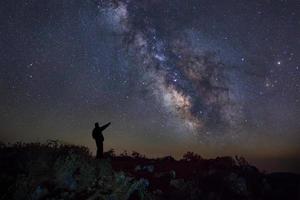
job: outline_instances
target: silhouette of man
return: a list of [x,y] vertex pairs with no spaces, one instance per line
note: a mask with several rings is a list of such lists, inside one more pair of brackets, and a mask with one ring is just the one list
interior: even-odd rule
[[95,128],[93,130],[92,135],[95,140],[97,147],[97,152],[96,157],[97,159],[101,159],[103,156],[103,146],[104,138],[102,132],[104,130],[112,123],[110,122],[108,123],[100,127],[99,128],[99,123],[97,123],[99,122],[95,123]]

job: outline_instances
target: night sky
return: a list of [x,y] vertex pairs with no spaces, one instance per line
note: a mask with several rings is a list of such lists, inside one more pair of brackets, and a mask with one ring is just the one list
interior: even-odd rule
[[0,6],[0,140],[4,142],[24,141],[28,142],[45,141],[49,139],[56,139],[69,143],[84,145],[94,151],[96,147],[90,133],[96,121],[102,124],[111,121],[112,125],[104,132],[106,150],[113,148],[118,152],[134,150],[151,157],[171,155],[178,158],[188,151],[193,151],[207,158],[228,155],[244,155],[247,160],[263,169],[271,170],[299,171],[300,167],[300,13],[300,1],[292,0],[225,0],[82,0],[1,0]]

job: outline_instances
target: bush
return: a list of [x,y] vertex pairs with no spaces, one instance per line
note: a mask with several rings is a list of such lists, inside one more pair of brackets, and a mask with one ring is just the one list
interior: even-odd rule
[[183,160],[190,161],[198,161],[202,160],[202,157],[199,155],[193,152],[188,152],[183,155]]
[[[1,188],[1,199],[41,199],[45,198],[60,199],[77,199],[75,198],[86,199],[93,197],[103,199],[128,199],[136,192],[143,200],[146,196],[146,189],[149,184],[146,180],[136,180],[128,176],[124,173],[114,172],[111,166],[110,161],[105,159],[97,160],[94,158],[86,147],[63,144],[57,141],[49,141],[45,144],[37,143],[32,143],[28,144],[19,142],[10,146],[2,145],[0,153],[1,159],[6,159],[7,162],[1,162],[0,166]],[[114,151],[109,151],[108,154],[114,157]]]

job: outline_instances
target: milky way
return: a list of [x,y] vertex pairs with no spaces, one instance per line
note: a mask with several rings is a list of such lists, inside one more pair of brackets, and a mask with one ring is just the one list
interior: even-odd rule
[[[142,2],[136,1],[101,1],[99,6],[105,14],[106,20],[110,21],[115,30],[123,35],[124,39],[124,44],[136,59],[137,65],[144,69],[144,73],[153,81],[149,88],[156,96],[158,101],[162,103],[166,109],[179,116],[182,120],[184,125],[195,133],[200,134],[206,131],[220,132],[220,127],[224,131],[237,128],[243,120],[242,103],[236,99],[237,92],[240,96],[240,91],[236,91],[231,84],[235,84],[227,74],[228,70],[228,66],[224,65],[220,59],[218,59],[214,52],[208,51],[204,48],[193,48],[185,38],[184,31],[192,25],[193,21],[188,21],[194,18],[198,18],[196,13],[191,18],[181,19],[174,19],[173,16],[188,16],[191,8],[179,9],[175,9],[172,13],[165,12],[164,7],[176,6],[182,8],[183,4],[178,1],[166,3],[155,1],[146,1]],[[185,27],[176,28],[181,20],[187,20]]]

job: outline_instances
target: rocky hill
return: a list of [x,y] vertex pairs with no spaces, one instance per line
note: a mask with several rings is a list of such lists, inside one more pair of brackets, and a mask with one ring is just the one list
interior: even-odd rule
[[118,156],[111,151],[105,153],[105,159],[96,160],[86,147],[62,144],[55,141],[51,141],[45,144],[35,143],[19,143],[7,145],[1,144],[0,149],[0,199],[83,199],[132,200],[136,199],[147,200],[162,200],[166,199],[179,200],[190,199],[221,200],[225,199],[238,200],[287,199],[286,200],[300,199],[300,175],[289,173],[273,173],[269,174],[261,172],[255,167],[248,164],[244,158],[221,157],[214,159],[204,159],[200,156],[191,152],[186,153],[181,160],[176,160],[169,156],[163,158],[149,159],[134,151],[130,156],[126,152]]

